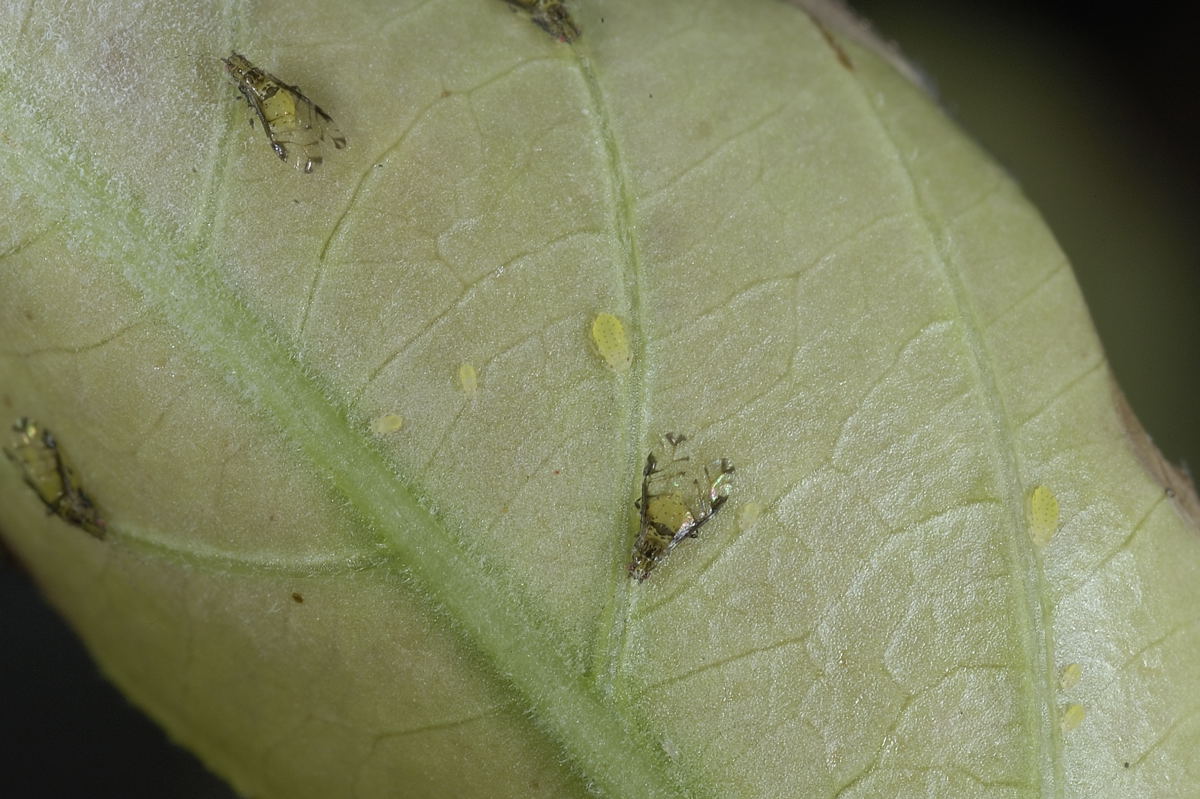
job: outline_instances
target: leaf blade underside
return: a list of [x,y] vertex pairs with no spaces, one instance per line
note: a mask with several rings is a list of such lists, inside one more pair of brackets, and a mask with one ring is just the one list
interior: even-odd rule
[[[1187,795],[1198,728],[1187,688],[1195,684],[1197,538],[1161,485],[1133,455],[1098,343],[1061,252],[1019,193],[906,82],[850,41],[839,52],[803,12],[779,3],[577,3],[582,37],[570,46],[552,40],[504,5],[439,1],[377,12],[366,6],[173,9],[174,21],[21,15],[22,44],[0,64],[10,238],[3,265],[5,396],[55,427],[111,520],[112,542],[78,541],[5,478],[4,528],[116,682],[244,792],[267,795],[376,795],[406,784],[414,795],[609,795],[998,796]],[[677,429],[739,468],[730,507],[640,587],[625,576],[640,462],[652,436]],[[250,52],[330,111],[352,142],[311,176],[290,174],[246,128],[209,56]],[[599,311],[623,317],[634,339],[632,371],[617,376],[587,349],[586,326]],[[1027,537],[1024,500],[1034,483],[1051,486],[1064,510],[1062,528],[1041,551]],[[113,106],[131,122],[78,137],[71,125]],[[65,28],[79,45],[66,54],[39,50],[39,31]],[[368,421],[393,411],[405,417],[397,435],[372,438]],[[152,160],[129,137],[174,142],[181,155]],[[1088,709],[1081,727],[1063,734],[1058,717],[1069,702]],[[478,392],[467,396],[453,379],[463,362],[479,370]],[[1072,661],[1084,665],[1078,687],[1060,692],[1056,672]],[[274,40],[274,30],[322,30],[318,44]],[[130,61],[127,54],[167,52],[172,40],[187,57]],[[752,525],[737,510],[751,503],[763,509]]]

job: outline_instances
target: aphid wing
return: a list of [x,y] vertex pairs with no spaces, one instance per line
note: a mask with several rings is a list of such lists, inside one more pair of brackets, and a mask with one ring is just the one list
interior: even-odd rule
[[278,122],[272,124],[273,142],[281,146],[286,154],[281,156],[299,170],[307,173],[323,162],[322,142],[329,141],[335,148],[340,149],[346,146],[346,139],[329,116],[306,97],[293,88],[287,87],[294,101],[293,111],[280,117]]
[[323,162],[322,150],[319,141],[299,144],[280,139],[279,138],[277,152],[281,150],[280,157],[295,168],[304,173],[310,173]]
[[335,149],[344,149],[347,145],[347,139],[338,126],[327,113],[317,105],[310,103],[314,117],[313,128],[322,131],[322,139],[332,144]]
[[315,113],[315,107],[306,97],[290,87],[281,84],[264,103],[269,137],[273,147],[280,158],[302,172],[308,173],[323,161],[321,150],[321,139],[324,121]]
[[64,453],[59,449],[58,467],[64,494],[69,495],[82,494],[81,484],[74,470],[69,464]]
[[35,493],[51,514],[55,514],[69,523],[80,527],[97,538],[104,538],[105,525],[91,500],[83,491],[78,478],[53,436],[30,420],[22,418],[15,427],[16,434],[4,451],[21,469],[26,483]]

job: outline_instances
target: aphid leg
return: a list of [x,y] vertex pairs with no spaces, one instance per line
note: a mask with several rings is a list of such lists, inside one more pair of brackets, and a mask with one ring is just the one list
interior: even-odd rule
[[[253,101],[247,91],[243,89],[243,93],[258,119],[273,150],[281,160],[287,161],[287,153],[286,148],[275,139],[271,132],[271,127],[266,117],[261,103]],[[274,91],[268,91],[267,97],[273,95]],[[250,124],[253,125],[253,117]]]
[[657,472],[657,460],[652,452],[647,457],[646,463],[643,470],[643,478],[641,488],[641,496],[635,502],[635,506],[638,510],[643,512],[643,517],[642,522],[645,522],[644,515],[645,509],[648,508],[649,480],[651,476]]
[[705,523],[711,519],[715,512],[715,507],[713,511],[703,515],[695,522],[685,534],[677,537],[673,544],[674,545],[686,538],[698,538],[698,534],[699,530]]
[[[261,112],[250,91],[247,87],[239,86],[238,89],[241,99],[245,101],[250,108],[256,111],[261,116]],[[251,124],[253,124],[253,119],[251,119]]]

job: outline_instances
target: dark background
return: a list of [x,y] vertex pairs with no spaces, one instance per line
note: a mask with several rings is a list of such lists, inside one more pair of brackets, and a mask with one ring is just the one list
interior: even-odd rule
[[904,52],[928,75],[946,110],[1010,171],[1047,220],[1071,260],[1114,371],[1138,416],[1169,460],[1200,463],[1200,427],[1194,400],[1200,368],[1200,154],[1200,73],[1187,27],[1174,19],[1142,19],[1125,8],[1096,3],[890,2],[863,0],[854,4],[885,38],[899,42]]
[[[903,2],[862,0],[855,5],[929,76],[945,108],[1011,171],[1048,220],[1073,263],[1116,374],[1138,414],[1169,459],[1200,463],[1200,429],[1193,401],[1200,362],[1200,231],[1198,227],[1200,114],[1191,31],[1178,19],[1140,19],[1128,6],[1108,11],[1099,4]],[[187,753],[175,747],[104,681],[69,631],[42,602],[30,580],[9,561],[0,561],[0,794],[15,799],[90,797],[225,799],[234,795]]]

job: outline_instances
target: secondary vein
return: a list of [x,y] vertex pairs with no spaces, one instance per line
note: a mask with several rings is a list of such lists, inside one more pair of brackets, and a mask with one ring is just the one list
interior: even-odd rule
[[1041,566],[1031,547],[1021,545],[1026,541],[1023,505],[1024,492],[1017,454],[1013,446],[1012,421],[1001,396],[988,349],[965,286],[955,264],[945,250],[943,239],[944,227],[936,222],[923,200],[909,165],[892,132],[857,73],[844,71],[845,79],[852,84],[869,112],[862,115],[864,119],[874,122],[883,140],[888,146],[905,182],[916,217],[927,233],[934,262],[941,271],[962,319],[963,335],[978,386],[998,462],[996,476],[1002,496],[1006,497],[1010,528],[1006,544],[1014,575],[1015,589],[1025,608],[1019,622],[1026,644],[1030,682],[1026,722],[1030,729],[1036,730],[1036,755],[1042,782],[1039,796],[1061,797],[1064,783],[1060,733],[1051,712],[1055,705],[1052,625]]
[[598,639],[593,658],[593,673],[603,693],[611,697],[617,691],[628,632],[628,621],[634,599],[625,566],[631,543],[629,528],[630,511],[637,489],[635,476],[640,474],[647,426],[649,351],[644,307],[645,281],[634,226],[634,203],[616,136],[598,76],[589,57],[577,46],[572,49],[590,101],[591,118],[596,120],[607,160],[613,214],[612,225],[616,241],[616,256],[620,259],[633,337],[633,365],[625,376],[624,426],[627,432],[624,463],[614,495],[618,500],[614,523],[613,584],[598,629]]

